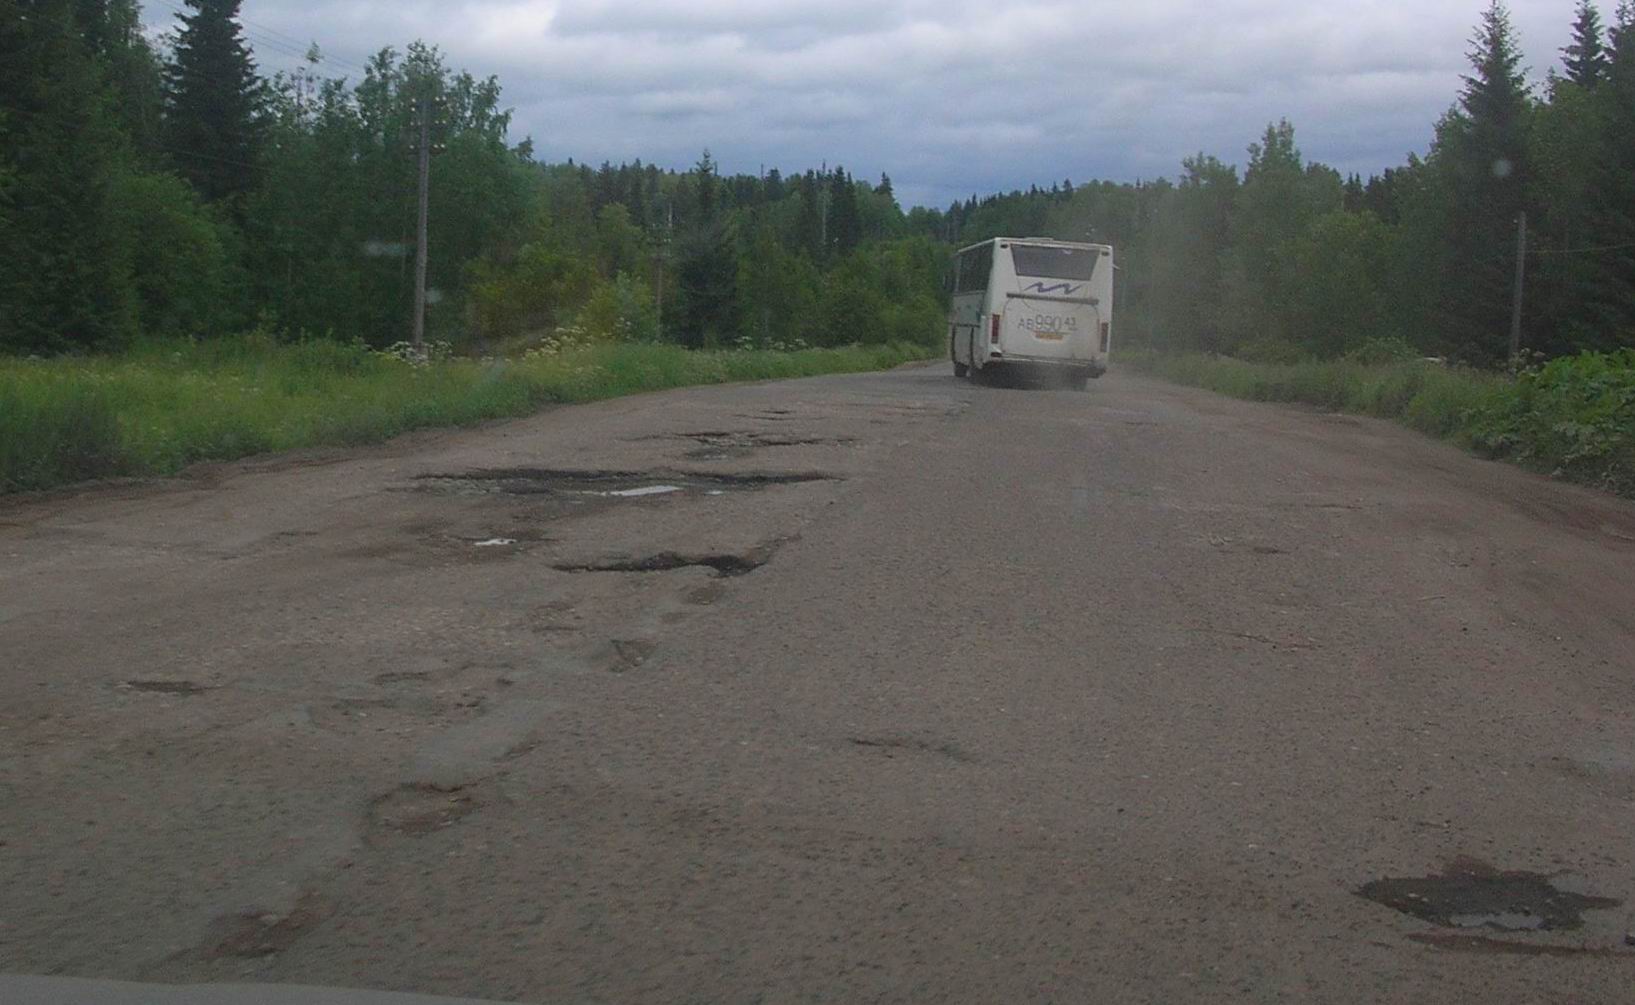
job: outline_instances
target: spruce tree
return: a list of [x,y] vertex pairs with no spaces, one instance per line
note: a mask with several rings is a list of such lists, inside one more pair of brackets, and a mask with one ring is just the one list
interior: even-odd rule
[[1495,0],[1481,18],[1469,56],[1474,72],[1466,76],[1459,103],[1438,128],[1436,159],[1445,184],[1446,214],[1442,239],[1445,256],[1440,303],[1445,315],[1440,319],[1453,353],[1480,362],[1499,363],[1506,354],[1513,288],[1515,235],[1518,216],[1526,207],[1530,177],[1525,130],[1530,98],[1521,68],[1519,47],[1505,4]]
[[1635,187],[1629,179],[1635,178],[1635,5],[1627,0],[1620,3],[1608,34],[1607,68],[1603,83],[1595,95],[1602,109],[1603,142],[1597,172],[1590,185],[1588,218],[1595,222],[1595,231],[1586,238],[1586,245],[1607,249],[1582,256],[1593,266],[1593,279],[1583,301],[1601,343],[1635,347],[1635,247]]
[[709,150],[705,149],[694,169],[696,179],[696,205],[699,225],[710,226],[715,222],[719,206],[718,201],[719,174],[717,166]]
[[1344,208],[1351,212],[1360,212],[1365,208],[1367,199],[1366,189],[1359,174],[1353,172],[1347,177],[1344,187]]
[[836,258],[843,258],[856,249],[861,240],[861,219],[854,182],[843,168],[837,167],[830,180],[830,191],[829,220],[827,233],[830,253]]
[[721,206],[721,184],[716,163],[707,149],[694,169],[696,205],[696,217],[683,233],[677,249],[677,295],[673,301],[673,329],[681,343],[695,349],[716,345],[738,328],[735,314],[737,266],[735,235]]
[[824,257],[821,188],[815,172],[809,169],[804,175],[796,176],[795,186],[800,202],[795,228],[795,246],[802,251],[814,262],[821,263]]
[[238,22],[241,0],[184,0],[193,13],[177,13],[182,26],[177,38],[173,62],[167,69],[167,117],[166,140],[180,170],[205,198],[213,201],[232,199],[253,187],[262,132],[263,87]]
[[0,0],[0,243],[0,349],[17,352],[52,352],[103,346],[132,332],[135,305],[130,281],[109,217],[109,190],[118,172],[124,170],[124,142],[107,110],[106,91],[78,23],[74,0]]
[[1608,62],[1603,40],[1603,29],[1598,10],[1587,0],[1580,0],[1573,29],[1573,42],[1562,50],[1568,79],[1587,90],[1594,89],[1606,73]]
[[143,34],[140,8],[136,0],[80,0],[81,24],[94,59],[100,64],[103,76],[112,96],[115,117],[144,166],[157,167],[161,159],[161,126],[163,106],[163,66],[159,56]]

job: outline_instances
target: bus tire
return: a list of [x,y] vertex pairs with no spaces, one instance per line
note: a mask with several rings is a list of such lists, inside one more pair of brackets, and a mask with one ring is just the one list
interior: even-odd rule
[[953,364],[953,370],[955,378],[962,379],[967,377],[970,368],[967,365],[956,360]]

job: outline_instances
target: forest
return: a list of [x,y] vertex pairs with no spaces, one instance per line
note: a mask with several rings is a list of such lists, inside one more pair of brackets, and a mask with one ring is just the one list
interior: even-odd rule
[[943,247],[910,230],[886,179],[864,184],[837,166],[792,175],[722,176],[707,151],[691,169],[537,162],[528,141],[513,142],[498,80],[452,71],[436,48],[417,42],[380,51],[353,77],[323,75],[332,64],[314,48],[301,71],[260,77],[234,0],[187,0],[168,52],[159,52],[143,32],[135,0],[2,0],[0,7],[0,226],[8,253],[0,264],[0,346],[11,353],[44,354],[116,349],[142,337],[206,338],[258,327],[296,337],[332,337],[383,346],[405,339],[410,321],[420,115],[431,121],[428,332],[460,349],[498,352],[560,333],[696,347],[821,345],[931,340],[940,326]]
[[0,0],[0,348],[14,354],[108,351],[144,337],[209,338],[251,329],[389,345],[405,339],[411,311],[419,116],[430,119],[429,333],[459,350],[494,353],[554,337],[670,342],[691,348],[905,342],[935,345],[941,337],[942,277],[952,248],[1002,233],[1108,241],[1120,249],[1120,344],[1278,360],[1411,351],[1492,367],[1507,362],[1520,214],[1529,220],[1522,348],[1549,355],[1635,344],[1635,11],[1624,0],[1607,26],[1588,0],[1579,4],[1570,45],[1536,90],[1527,79],[1504,5],[1485,10],[1472,40],[1470,73],[1424,154],[1363,180],[1303,157],[1290,122],[1271,122],[1239,168],[1211,153],[1186,158],[1175,180],[1065,182],[904,212],[888,178],[857,180],[841,166],[723,175],[707,150],[688,171],[641,164],[542,163],[512,132],[499,81],[451,69],[437,48],[420,42],[382,50],[351,74],[313,47],[300,71],[261,76],[235,0],[186,0],[163,47],[143,32],[137,0]]

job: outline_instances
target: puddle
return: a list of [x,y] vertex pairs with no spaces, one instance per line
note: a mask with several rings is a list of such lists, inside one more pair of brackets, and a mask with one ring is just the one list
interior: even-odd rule
[[1459,932],[1430,931],[1409,934],[1408,939],[1443,951],[1552,957],[1628,957],[1627,953],[1610,946],[1566,945],[1537,942],[1522,942],[1485,935]]
[[637,499],[699,493],[717,495],[732,491],[752,491],[770,486],[839,480],[838,476],[817,472],[763,472],[729,473],[660,471],[638,472],[525,468],[475,470],[467,473],[422,475],[416,480],[423,485],[456,492],[489,493],[566,498]]
[[474,547],[481,548],[507,547],[515,545],[518,543],[516,539],[508,538],[493,538],[491,539],[474,542]]
[[1622,901],[1559,889],[1548,875],[1519,871],[1502,871],[1475,859],[1463,858],[1451,862],[1444,873],[1416,878],[1385,878],[1368,883],[1354,891],[1357,895],[1409,915],[1446,928],[1516,932],[1575,930],[1583,925],[1583,911],[1616,908]]

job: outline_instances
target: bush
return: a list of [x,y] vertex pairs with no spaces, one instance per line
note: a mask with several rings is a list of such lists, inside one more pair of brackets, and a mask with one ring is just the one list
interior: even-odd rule
[[140,329],[147,334],[165,336],[210,334],[230,319],[222,305],[228,301],[229,250],[224,242],[224,229],[200,203],[192,188],[172,175],[126,174],[118,176],[110,192],[111,223],[119,234],[122,253],[137,296],[137,315]]
[[1559,358],[1517,376],[1512,393],[1480,410],[1472,422],[1471,442],[1489,456],[1508,457],[1567,477],[1635,495],[1635,349],[1605,353],[1589,353]]
[[659,338],[660,322],[653,295],[645,284],[626,273],[620,273],[613,281],[600,283],[591,294],[578,316],[576,325],[592,339],[625,342],[654,342]]
[[514,261],[503,265],[482,261],[470,266],[470,303],[477,333],[485,339],[509,339],[530,331],[549,330],[566,322],[587,300],[598,281],[594,268],[579,256],[540,245],[526,245],[518,252]]
[[1369,339],[1345,354],[1345,359],[1352,362],[1367,365],[1378,365],[1410,361],[1422,357],[1420,351],[1404,338],[1394,336]]
[[[1578,478],[1630,491],[1631,449],[1635,442],[1635,391],[1631,391],[1629,352],[1622,363],[1602,357],[1592,364],[1559,361],[1521,382],[1502,375],[1421,360],[1369,363],[1352,359],[1275,364],[1220,357],[1125,352],[1120,358],[1128,365],[1177,382],[1253,400],[1300,403],[1394,419],[1424,433],[1457,440],[1492,456],[1510,456]],[[1398,354],[1400,350],[1386,343],[1374,347],[1380,355]]]

